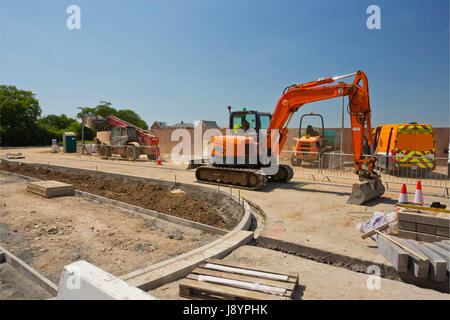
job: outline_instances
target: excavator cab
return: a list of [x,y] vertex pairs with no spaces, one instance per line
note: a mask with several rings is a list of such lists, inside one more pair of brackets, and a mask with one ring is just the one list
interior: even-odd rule
[[[235,135],[243,132],[245,135],[251,128],[257,135],[261,129],[265,131],[268,127],[270,123],[271,118],[271,114],[269,113],[260,112],[251,110],[246,110],[245,107],[242,111],[238,111],[230,112],[230,123],[229,128],[232,129]],[[241,129],[241,131],[238,130]]]

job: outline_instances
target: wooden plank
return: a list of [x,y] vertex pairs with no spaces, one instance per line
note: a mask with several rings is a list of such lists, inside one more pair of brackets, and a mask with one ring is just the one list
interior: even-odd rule
[[[281,273],[275,270],[271,269],[261,268],[257,268],[249,267],[245,265],[230,262],[217,259],[208,259],[207,258],[206,263],[211,263],[232,267],[239,268],[247,270],[259,271],[264,272],[271,273],[279,275],[286,275],[297,280],[298,280],[298,274],[294,273]],[[293,280],[289,280],[287,281],[291,281]]]
[[414,275],[419,278],[428,278],[430,262],[428,258],[418,247],[411,245],[411,243],[403,239],[398,238],[394,239],[407,248],[417,253],[422,256],[427,258],[426,260],[422,260],[417,258],[417,257],[409,252],[408,251],[409,259],[409,263],[412,264],[412,267]]
[[[388,222],[372,229],[362,234],[361,238],[364,239],[365,239],[375,234],[376,233],[375,230],[381,231],[387,229],[391,223],[392,223],[398,220],[396,219],[393,220]],[[414,226],[415,228],[415,225]]]
[[234,280],[251,282],[266,285],[278,287],[293,291],[295,288],[296,284],[294,283],[278,281],[260,278],[244,275],[229,273],[221,271],[213,270],[202,268],[197,268],[192,271],[193,274],[206,275],[220,277]]
[[[236,288],[247,290],[254,292],[259,292],[263,293],[277,296],[278,295],[268,292],[263,292],[256,290],[243,288],[236,285],[216,283],[207,281],[203,281],[207,283],[212,283],[231,287]],[[190,274],[185,278],[198,281],[200,275],[196,274]],[[281,296],[284,296],[291,299],[293,291],[286,289],[282,288],[280,289],[286,290],[284,294]],[[239,280],[237,281],[242,281],[240,280]],[[276,287],[274,288],[279,288],[277,287]]]
[[[187,288],[191,290],[196,290],[210,294],[217,295],[224,297],[235,297],[241,299],[264,300],[289,300],[285,297],[266,294],[243,289],[235,288],[222,285],[203,282],[193,280],[189,279],[184,279],[179,283],[180,289],[180,295],[185,293]],[[191,296],[182,296],[188,298]]]
[[387,259],[398,272],[408,272],[408,263],[409,257],[407,253],[397,245],[382,237],[378,235],[377,239],[378,243],[378,249],[381,254]]
[[432,280],[440,282],[441,281],[446,281],[446,272],[447,264],[445,260],[443,259],[436,253],[424,245],[412,240],[404,240],[412,246],[419,250],[430,259],[430,269],[429,273]]

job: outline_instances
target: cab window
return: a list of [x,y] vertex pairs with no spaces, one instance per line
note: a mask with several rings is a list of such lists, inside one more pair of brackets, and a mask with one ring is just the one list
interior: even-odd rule
[[260,125],[261,129],[267,129],[269,127],[270,121],[270,116],[266,115],[261,115],[260,118]]

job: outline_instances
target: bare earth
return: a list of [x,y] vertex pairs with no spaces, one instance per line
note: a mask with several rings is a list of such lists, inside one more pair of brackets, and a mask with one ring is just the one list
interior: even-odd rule
[[[267,249],[250,246],[241,246],[223,260],[238,263],[257,268],[267,268],[281,271],[299,273],[299,287],[295,295],[295,299],[308,300],[359,300],[376,299],[391,300],[428,299],[441,299],[450,300],[450,295],[392,280],[381,279],[379,290],[369,290],[367,286],[369,275],[358,273],[341,268],[335,267]],[[149,293],[161,299],[179,299],[179,280],[150,291]]]
[[113,206],[102,204],[76,197],[64,197],[47,199],[26,191],[26,181],[0,175],[0,245],[19,257],[57,284],[63,267],[75,261],[85,260],[117,276],[122,275],[184,253],[214,240],[215,236],[204,234],[196,230],[175,225]]
[[[362,241],[358,226],[366,221],[372,216],[374,211],[382,211],[387,212],[395,210],[395,204],[398,198],[399,185],[390,185],[384,196],[363,206],[346,204],[353,181],[340,181],[331,177],[332,182],[327,184],[319,184],[320,181],[307,180],[307,176],[296,174],[290,183],[282,184],[269,183],[263,191],[241,191],[241,195],[259,206],[264,210],[265,218],[258,221],[262,226],[261,235],[354,258],[370,261],[376,264],[390,265],[388,261],[379,253],[375,242],[369,239]],[[23,152],[26,157],[20,162],[33,162],[66,166],[126,174],[143,177],[172,181],[175,174],[178,182],[196,185],[194,170],[185,170],[186,165],[174,165],[166,162],[161,166],[157,166],[152,163],[133,163],[110,160],[101,160],[95,157],[64,154],[52,154],[49,147],[35,148],[14,149],[14,152]],[[351,283],[355,279],[366,275],[343,269],[326,278],[328,282],[336,281],[340,282],[345,280]],[[353,287],[344,285],[339,290],[324,296],[332,298],[348,295],[357,297],[352,291]],[[440,294],[430,290],[422,291],[414,297],[414,293],[420,291],[406,290],[405,297],[421,299],[426,295]],[[435,200],[449,205],[448,198],[424,195],[424,201],[429,204]],[[391,281],[392,291],[396,291],[396,286],[421,289],[398,281]],[[315,290],[313,281],[308,290]],[[413,192],[414,188],[408,187],[409,192]],[[10,152],[1,149],[0,153]],[[372,292],[367,298],[373,297]],[[408,196],[413,199],[414,194]],[[290,259],[296,257],[286,256]]]

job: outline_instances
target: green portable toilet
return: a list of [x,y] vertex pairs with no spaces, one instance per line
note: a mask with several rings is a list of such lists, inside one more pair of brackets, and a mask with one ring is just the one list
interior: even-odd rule
[[63,151],[66,153],[76,153],[77,149],[76,151],[77,143],[76,134],[71,132],[65,132],[63,135]]

